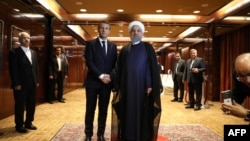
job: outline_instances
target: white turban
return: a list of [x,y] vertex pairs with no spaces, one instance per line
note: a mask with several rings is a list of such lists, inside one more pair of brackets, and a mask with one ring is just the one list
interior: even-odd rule
[[140,27],[143,33],[144,33],[145,29],[145,28],[142,22],[138,21],[134,21],[130,23],[128,27],[128,31],[130,32],[132,28],[132,27],[136,25]]

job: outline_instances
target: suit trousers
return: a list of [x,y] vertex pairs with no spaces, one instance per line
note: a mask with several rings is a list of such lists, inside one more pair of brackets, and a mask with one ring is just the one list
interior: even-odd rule
[[48,101],[53,101],[55,98],[55,89],[57,84],[57,100],[62,100],[64,85],[64,76],[63,76],[61,71],[60,71],[58,72],[57,73],[57,78],[53,79],[50,80],[50,89],[49,87],[50,91],[49,89]]
[[[15,109],[15,120],[16,128],[20,128],[24,126],[24,124],[28,125],[31,124],[34,119],[35,108],[36,104],[36,86],[29,88],[23,88],[20,90],[14,90]],[[24,112],[26,108],[26,118],[24,122]]]
[[[189,94],[189,102],[191,106],[195,105],[199,107],[203,104],[201,104],[202,94],[202,82],[195,82],[197,83],[188,82]],[[194,98],[194,91],[196,94],[196,101]]]
[[93,136],[93,124],[94,116],[97,102],[98,100],[98,127],[97,134],[98,136],[103,135],[104,135],[106,125],[106,121],[107,117],[108,106],[110,99],[111,88],[110,88],[103,84],[100,88],[86,88],[86,104],[85,123],[85,134],[90,137]]
[[173,82],[174,82],[174,86],[173,90],[174,94],[174,99],[176,99],[177,101],[178,97],[178,90],[180,90],[180,92],[179,99],[183,100],[184,92],[184,83],[182,81],[182,76],[180,75],[175,75]]

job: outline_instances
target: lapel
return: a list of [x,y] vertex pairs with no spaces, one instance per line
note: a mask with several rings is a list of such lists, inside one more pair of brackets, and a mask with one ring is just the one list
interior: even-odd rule
[[107,41],[107,45],[106,56],[108,56],[109,52],[110,45],[108,39]]
[[197,62],[197,57],[194,59],[193,65],[194,67]]
[[34,51],[30,49],[31,55],[32,64],[36,62],[35,61]]
[[[29,62],[30,65],[32,65],[27,56],[21,47],[22,46],[18,47],[19,49],[19,53],[20,51],[21,55],[25,57],[27,62]],[[32,56],[32,51],[30,49],[31,53],[31,59],[33,55]]]
[[190,66],[192,62],[192,59],[189,59],[188,63],[189,65]]

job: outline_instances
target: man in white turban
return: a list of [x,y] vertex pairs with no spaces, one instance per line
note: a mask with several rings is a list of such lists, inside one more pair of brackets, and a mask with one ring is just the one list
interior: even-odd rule
[[[128,27],[128,30],[130,34],[130,36],[132,43],[132,44],[136,44],[140,42],[142,39],[145,29],[144,24],[139,21],[134,21],[130,23]],[[132,33],[136,32],[132,30],[141,30],[137,33],[139,34],[131,34]]]
[[128,27],[128,31],[130,32],[132,28],[132,27],[136,25],[140,27],[143,33],[145,32],[145,28],[143,24],[144,23],[142,23],[139,21],[134,21],[130,23]]
[[130,33],[131,43],[123,47],[119,54],[117,62],[116,71],[117,84],[116,88],[116,92],[114,95],[112,104],[113,108],[112,121],[112,137],[118,137],[117,141],[156,141],[161,113],[160,94],[162,90],[162,86],[155,52],[152,46],[148,43],[141,41],[145,28],[141,22],[137,21],[134,21],[129,24],[128,28]]

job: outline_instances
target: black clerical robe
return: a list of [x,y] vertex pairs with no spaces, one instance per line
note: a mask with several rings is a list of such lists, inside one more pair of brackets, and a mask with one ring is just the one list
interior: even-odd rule
[[[160,94],[162,90],[162,86],[156,56],[153,47],[149,43],[141,42],[136,45],[128,45],[122,48],[119,55],[116,67],[116,86],[114,95],[112,103],[112,141],[126,140],[145,141],[155,141],[157,137],[158,129],[160,120],[161,112]],[[151,87],[152,91],[149,95],[146,93],[146,89]]]

